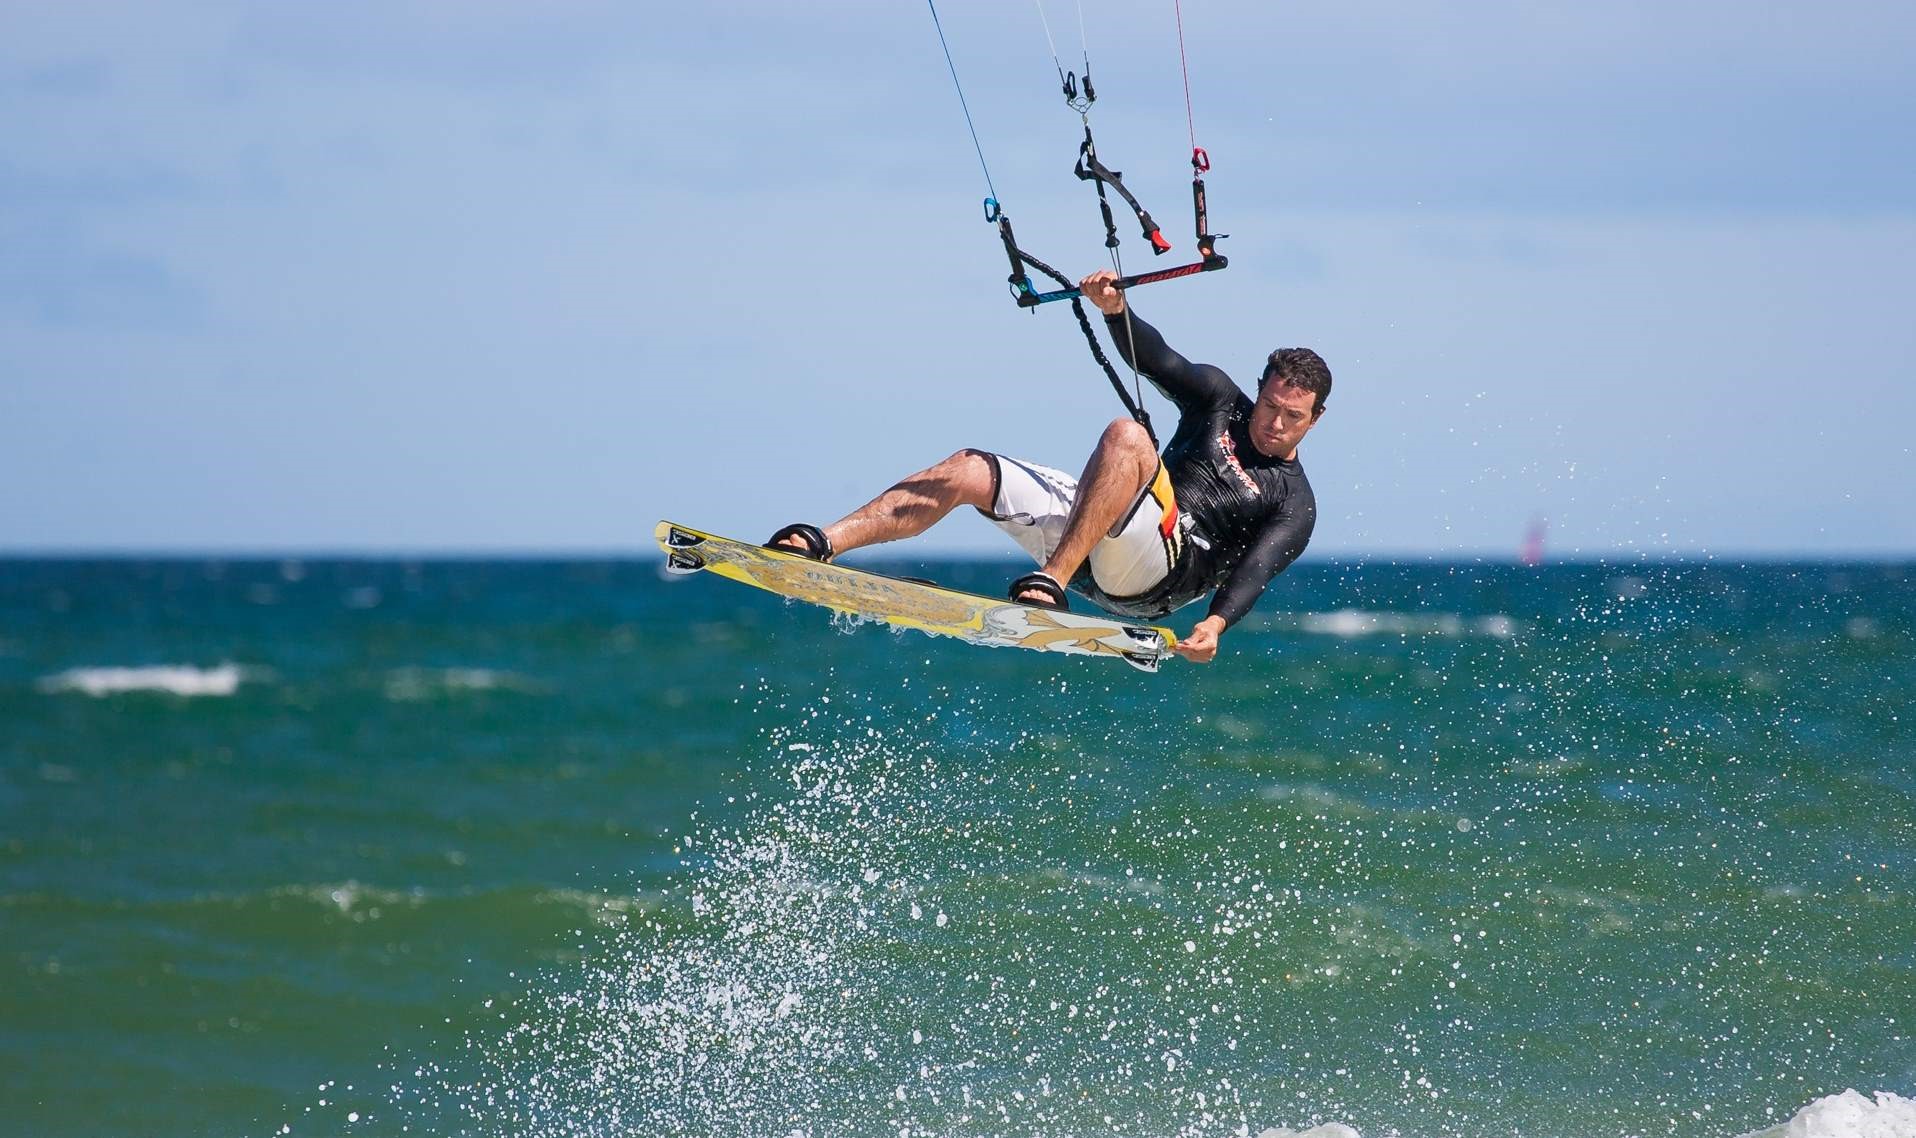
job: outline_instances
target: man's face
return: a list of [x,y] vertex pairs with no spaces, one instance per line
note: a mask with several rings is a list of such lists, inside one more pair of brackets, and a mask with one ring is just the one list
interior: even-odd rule
[[1278,380],[1273,380],[1264,384],[1252,411],[1249,427],[1250,438],[1259,452],[1269,457],[1292,458],[1301,440],[1319,418],[1313,411],[1315,396],[1312,392]]

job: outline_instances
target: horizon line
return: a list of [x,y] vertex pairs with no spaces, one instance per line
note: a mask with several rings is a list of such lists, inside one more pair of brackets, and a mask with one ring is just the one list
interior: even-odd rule
[[[110,561],[249,562],[293,561],[404,561],[427,562],[515,561],[600,561],[663,562],[663,555],[655,549],[534,548],[530,547],[465,548],[448,546],[423,548],[286,547],[282,548],[102,547],[0,549],[0,562]],[[1831,551],[1740,549],[1647,550],[1622,548],[1604,551],[1577,550],[1544,556],[1537,565],[1527,565],[1520,553],[1508,550],[1421,550],[1333,551],[1298,562],[1347,564],[1368,562],[1487,563],[1540,568],[1555,565],[1596,565],[1622,562],[1677,563],[1757,562],[1771,564],[1916,564],[1916,549],[1866,549]],[[944,548],[896,549],[858,550],[849,555],[856,561],[930,561],[990,563],[1022,560],[1017,551],[992,552]]]

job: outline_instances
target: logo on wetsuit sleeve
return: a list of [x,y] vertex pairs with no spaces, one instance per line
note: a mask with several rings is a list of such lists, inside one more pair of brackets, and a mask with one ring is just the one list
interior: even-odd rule
[[1217,442],[1226,463],[1241,482],[1254,497],[1260,495],[1260,487],[1253,477],[1243,467],[1236,454],[1234,442],[1230,436],[1228,426],[1217,435]]

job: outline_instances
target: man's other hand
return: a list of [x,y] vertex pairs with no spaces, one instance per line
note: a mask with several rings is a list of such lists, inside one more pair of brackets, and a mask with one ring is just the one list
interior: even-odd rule
[[1079,287],[1085,298],[1106,315],[1113,316],[1121,314],[1125,309],[1125,300],[1122,292],[1114,287],[1113,283],[1118,279],[1116,273],[1109,269],[1102,269],[1088,275],[1081,280]]
[[1172,650],[1195,663],[1207,663],[1213,660],[1217,652],[1218,638],[1225,625],[1224,621],[1217,617],[1207,617],[1196,625],[1188,636],[1180,640]]

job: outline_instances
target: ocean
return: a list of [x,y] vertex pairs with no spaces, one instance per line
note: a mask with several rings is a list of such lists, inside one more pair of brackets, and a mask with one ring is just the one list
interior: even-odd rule
[[[0,1133],[14,1135],[688,1135],[847,1138],[1261,1135],[1433,1138],[1916,1134],[1916,565],[1699,562],[1550,565],[1307,560],[1279,579],[1209,667],[1173,660],[1155,677],[1106,661],[997,650],[860,626],[713,577],[666,578],[655,560],[8,559],[0,569]],[[984,592],[1021,570],[1009,561],[882,563]]]

